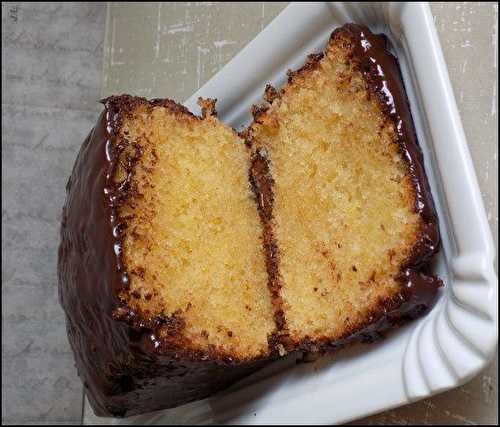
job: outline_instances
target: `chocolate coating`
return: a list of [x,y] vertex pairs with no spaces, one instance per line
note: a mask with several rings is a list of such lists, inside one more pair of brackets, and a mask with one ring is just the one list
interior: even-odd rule
[[[67,199],[63,210],[58,264],[59,296],[66,315],[68,337],[75,356],[76,365],[95,413],[100,416],[127,416],[176,406],[211,395],[263,366],[269,359],[242,361],[222,360],[215,354],[192,351],[172,342],[169,337],[160,338],[157,327],[166,326],[172,336],[183,327],[182,319],[172,318],[143,319],[136,313],[126,308],[117,296],[119,291],[128,285],[128,277],[121,260],[121,226],[118,221],[117,208],[129,189],[130,174],[122,183],[114,183],[113,178],[120,152],[126,142],[116,140],[122,114],[134,102],[147,101],[125,96],[109,98],[105,103],[105,110],[81,148],[67,186]],[[178,113],[186,113],[179,105]]]

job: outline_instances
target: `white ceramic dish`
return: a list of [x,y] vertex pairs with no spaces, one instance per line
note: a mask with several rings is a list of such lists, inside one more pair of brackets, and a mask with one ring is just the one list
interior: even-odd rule
[[265,369],[215,397],[173,409],[122,420],[97,418],[86,403],[85,423],[143,424],[196,423],[220,422],[254,424],[340,423],[405,404],[463,384],[480,371],[494,354],[498,337],[498,282],[494,270],[494,248],[475,174],[430,10],[426,3],[296,3],[289,6],[231,61],[184,104],[193,111],[198,111],[196,100],[199,96],[218,98],[217,109],[222,120],[236,128],[249,123],[251,104],[260,102],[266,82],[279,86],[284,82],[286,70],[300,67],[308,53],[321,51],[332,30],[346,22],[364,23],[374,30],[388,34],[399,60],[440,222],[443,246],[433,268],[446,282],[437,303],[428,315],[392,333],[384,340],[372,345],[359,345],[322,358],[314,363],[296,365],[291,361],[278,363]]

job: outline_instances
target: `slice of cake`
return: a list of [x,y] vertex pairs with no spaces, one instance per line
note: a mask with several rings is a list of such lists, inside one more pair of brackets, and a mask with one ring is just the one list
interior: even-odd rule
[[203,117],[195,116],[170,100],[148,100],[129,96],[119,96],[105,99],[105,111],[82,147],[67,187],[67,199],[63,214],[59,260],[60,300],[66,312],[69,339],[75,354],[78,370],[96,414],[122,416],[175,406],[210,395],[263,365],[275,355],[272,344],[276,329],[269,291],[261,223],[249,180],[250,158],[243,140],[215,117],[214,102],[202,101]]
[[378,332],[418,315],[432,303],[441,281],[429,273],[429,263],[439,244],[437,221],[396,59],[387,50],[385,38],[361,26],[348,24],[333,33],[324,54],[312,55],[304,67],[292,73],[282,89],[266,88],[267,106],[254,108],[254,121],[241,137],[217,120],[213,100],[200,101],[203,116],[197,117],[173,101],[117,96],[104,100],[105,111],[81,148],[67,187],[67,198],[63,213],[58,268],[60,301],[66,313],[68,335],[87,394],[97,416],[124,416],[173,407],[209,396],[278,357],[297,350],[312,352],[335,347],[357,338],[374,338]]
[[268,257],[274,272],[270,280],[280,331],[280,341],[288,351],[299,349],[312,351],[341,344],[355,337],[372,338],[377,332],[397,323],[402,319],[416,316],[431,303],[441,282],[427,272],[428,262],[439,246],[437,220],[396,58],[387,51],[385,36],[372,34],[366,27],[348,24],[333,33],[324,53],[310,56],[306,64],[298,71],[289,73],[288,81],[279,92],[269,86],[265,91],[269,106],[254,107],[254,123],[243,133],[253,151],[253,169],[266,171],[268,178],[255,187],[267,215],[260,215],[268,232],[268,247],[276,248]]

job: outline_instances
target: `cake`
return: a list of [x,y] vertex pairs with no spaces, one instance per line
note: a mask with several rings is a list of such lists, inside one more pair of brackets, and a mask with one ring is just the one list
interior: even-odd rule
[[383,331],[419,315],[431,305],[441,281],[430,272],[429,263],[439,247],[437,220],[397,62],[388,50],[384,36],[373,34],[363,26],[348,24],[333,32],[324,53],[312,55],[300,70],[288,73],[288,82],[279,90],[268,85],[265,94],[266,104],[254,107],[252,124],[239,134],[217,119],[214,100],[200,100],[201,117],[168,99],[151,100],[125,95],[104,99],[104,111],[82,146],[67,185],[67,199],[63,209],[58,266],[60,300],[66,314],[68,336],[87,395],[97,416],[127,416],[177,406],[210,396],[278,358],[302,352],[309,356],[359,340],[374,340]]
[[148,100],[129,96],[116,96],[104,100],[105,110],[82,147],[67,186],[67,200],[63,212],[59,261],[60,300],[66,312],[68,335],[87,394],[97,415],[124,416],[175,406],[208,396],[261,366],[277,354],[269,344],[276,332],[269,292],[261,224],[248,176],[250,161],[244,142],[236,133],[216,119],[213,100],[202,101],[203,115],[199,118],[170,100]]
[[396,59],[388,50],[385,36],[372,34],[368,28],[353,24],[347,24],[333,32],[324,53],[311,55],[300,70],[288,73],[288,81],[279,91],[268,85],[265,92],[266,104],[253,108],[254,121],[243,134],[252,149],[254,163],[267,173],[270,182],[262,188],[260,199],[266,200],[268,214],[261,216],[276,250],[274,254],[273,301],[279,321],[279,340],[287,351],[300,350],[314,352],[337,346],[355,338],[371,340],[382,330],[419,315],[432,301],[441,282],[429,272],[429,261],[440,245],[437,220],[409,108]]

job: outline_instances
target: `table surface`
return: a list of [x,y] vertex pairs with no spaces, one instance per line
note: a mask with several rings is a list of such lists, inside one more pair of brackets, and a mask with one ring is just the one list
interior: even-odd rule
[[[170,97],[182,102],[214,74],[257,34],[285,7],[287,3],[121,3],[59,3],[2,2],[2,394],[2,423],[81,424],[83,388],[74,368],[73,357],[66,338],[63,313],[58,303],[56,267],[59,223],[65,185],[81,143],[93,125],[101,108],[97,102],[101,95],[124,92],[153,97]],[[433,3],[432,8],[494,237],[497,243],[498,218],[497,43],[498,6],[490,3]],[[372,424],[484,424],[497,422],[497,358],[486,370],[462,387],[420,402],[367,418],[361,422]]]

